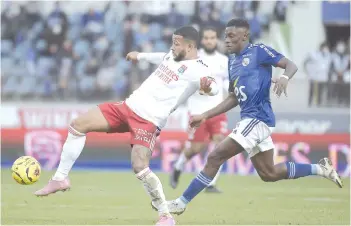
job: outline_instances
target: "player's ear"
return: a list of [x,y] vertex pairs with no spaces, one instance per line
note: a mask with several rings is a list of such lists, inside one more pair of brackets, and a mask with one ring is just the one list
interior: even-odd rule
[[243,41],[247,41],[249,38],[250,34],[248,30],[245,30],[243,37]]

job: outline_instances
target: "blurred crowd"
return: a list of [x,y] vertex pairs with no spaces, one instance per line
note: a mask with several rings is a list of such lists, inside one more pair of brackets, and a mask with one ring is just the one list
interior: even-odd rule
[[[1,26],[2,96],[3,100],[66,100],[97,100],[122,99],[129,95],[153,70],[154,66],[147,63],[140,63],[133,65],[124,58],[129,51],[138,51],[151,52],[168,51],[172,33],[176,28],[186,24],[192,24],[200,30],[205,26],[212,26],[218,28],[218,33],[222,35],[226,22],[230,19],[236,17],[244,17],[249,20],[251,27],[251,41],[255,42],[265,32],[269,30],[269,25],[272,20],[284,22],[286,12],[289,2],[283,1],[276,1],[272,10],[267,13],[260,13],[261,1],[246,1],[220,2],[181,2],[183,9],[192,9],[191,13],[183,13],[178,4],[167,1],[157,1],[145,3],[136,1],[124,1],[104,2],[103,9],[92,7],[83,12],[72,9],[68,12],[63,6],[67,1],[54,3],[49,13],[43,14],[41,10],[43,2],[30,1],[20,4],[18,2],[2,1]],[[217,47],[222,51],[222,44]]]
[[322,43],[317,51],[309,54],[306,59],[304,64],[306,73],[309,77],[310,82],[309,101],[309,106],[333,106],[350,107],[350,40],[347,41],[339,40],[335,46],[331,46],[326,42]]

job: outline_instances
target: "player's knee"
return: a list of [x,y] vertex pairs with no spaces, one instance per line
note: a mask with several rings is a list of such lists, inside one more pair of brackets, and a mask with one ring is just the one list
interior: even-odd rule
[[148,167],[148,165],[142,162],[138,161],[132,161],[132,167],[135,174],[139,173],[140,172],[146,168]]
[[212,166],[215,167],[220,167],[222,164],[220,156],[217,154],[215,153],[217,152],[211,152],[208,157],[207,162],[207,164]]
[[75,119],[71,122],[70,126],[78,132],[82,133],[86,133],[90,132],[89,130],[89,126],[87,125],[89,125],[83,117],[79,117]]
[[200,148],[194,147],[196,148],[191,148],[186,150],[185,155],[188,160],[190,159],[197,154],[201,152],[202,151],[198,149]]
[[225,136],[224,136],[220,134],[217,134],[213,136],[212,140],[215,145],[219,144],[223,139],[224,141]]
[[277,177],[274,171],[275,170],[267,170],[263,171],[258,171],[258,173],[261,179],[265,182],[273,182],[277,181]]

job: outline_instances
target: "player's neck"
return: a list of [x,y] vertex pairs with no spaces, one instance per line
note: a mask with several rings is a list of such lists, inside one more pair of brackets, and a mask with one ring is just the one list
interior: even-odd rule
[[250,44],[248,41],[246,42],[245,42],[239,52],[239,53],[236,54],[241,54]]
[[200,58],[198,56],[198,55],[197,51],[193,51],[188,54],[187,55],[184,59],[185,60],[192,60]]

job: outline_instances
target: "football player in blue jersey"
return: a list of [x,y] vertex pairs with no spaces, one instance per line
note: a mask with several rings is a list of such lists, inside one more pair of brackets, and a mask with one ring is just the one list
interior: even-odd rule
[[249,41],[249,25],[247,21],[242,19],[232,19],[227,24],[225,32],[225,42],[229,57],[228,67],[229,73],[229,95],[225,100],[214,108],[200,115],[194,116],[190,122],[190,127],[197,127],[206,120],[226,112],[239,105],[241,109],[241,120],[234,129],[215,149],[208,157],[205,167],[191,183],[182,196],[177,199],[168,202],[168,206],[171,213],[180,214],[185,211],[187,204],[198,194],[211,183],[221,165],[227,160],[243,151],[247,152],[258,174],[263,181],[268,182],[273,182],[285,179],[295,179],[311,175],[318,175],[326,178],[334,182],[341,188],[342,182],[339,176],[327,158],[322,159],[318,164],[303,164],[292,162],[287,162],[275,165],[273,160],[274,152],[274,146],[271,136],[272,131],[275,126],[275,116],[272,109],[270,99],[270,91],[272,80],[272,66],[285,69],[284,73],[274,82],[273,91],[279,98],[283,92],[287,96],[287,88],[289,80],[292,78],[298,69],[294,63],[273,49],[263,44],[251,44]]

